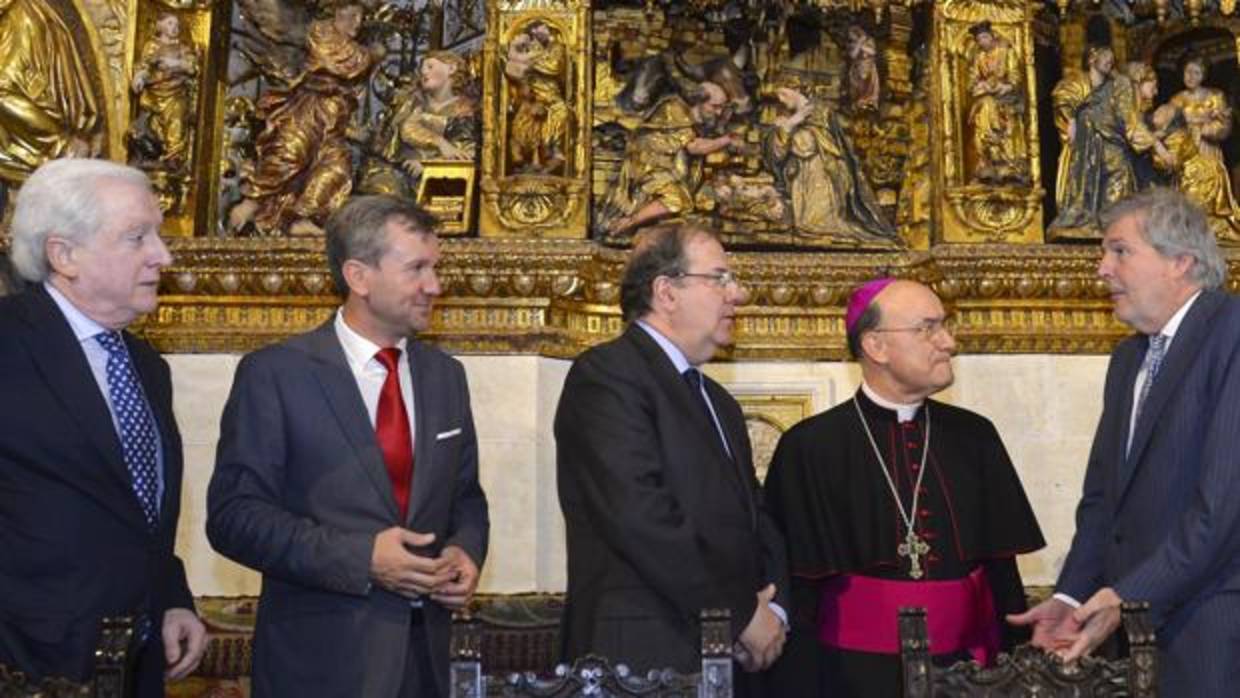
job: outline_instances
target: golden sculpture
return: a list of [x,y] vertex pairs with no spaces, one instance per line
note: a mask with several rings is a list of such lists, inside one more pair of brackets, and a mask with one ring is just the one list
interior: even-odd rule
[[65,22],[46,0],[0,0],[0,164],[0,180],[10,185],[20,184],[32,170],[47,160],[67,155],[85,156],[101,151],[100,109],[82,58],[85,49],[78,45]]
[[146,127],[159,146],[159,158],[168,169],[180,171],[189,159],[192,141],[190,121],[192,117],[196,86],[195,80],[199,69],[196,51],[192,45],[182,40],[182,26],[178,15],[164,12],[156,21],[154,36],[144,45],[132,79],[132,89],[139,97],[140,115],[146,116]]
[[1021,89],[1021,66],[1016,53],[1006,39],[997,35],[989,22],[981,22],[969,28],[976,44],[969,56],[968,88],[971,98],[968,117],[973,151],[971,179],[982,183],[999,184],[1010,182],[1026,182],[1028,178],[1028,152],[1023,115],[1024,105]]
[[1184,128],[1168,136],[1168,145],[1174,154],[1174,185],[1204,209],[1218,238],[1232,243],[1240,242],[1240,210],[1233,195],[1230,177],[1220,145],[1231,133],[1232,113],[1225,94],[1219,90],[1202,86],[1206,64],[1199,58],[1192,58],[1184,64],[1183,75],[1185,89],[1173,96],[1169,103],[1174,115],[1183,119]]
[[321,234],[326,217],[345,202],[352,190],[352,159],[346,138],[358,101],[358,97],[373,64],[382,54],[381,48],[364,46],[356,40],[363,13],[361,5],[343,4],[336,7],[332,18],[312,22],[307,33],[307,57],[304,70],[284,89],[273,89],[261,97],[257,106],[259,117],[266,125],[256,138],[256,163],[244,178],[243,199],[229,214],[229,229],[239,233],[251,220],[260,235],[278,235],[286,230],[293,235]]
[[775,93],[784,110],[766,137],[765,145],[768,162],[777,175],[777,179],[790,198],[792,228],[802,237],[835,243],[885,246],[899,243],[898,236],[881,211],[852,144],[832,111],[825,105],[811,100],[801,92],[790,87],[778,87]]
[[848,27],[848,44],[847,51],[849,59],[847,78],[849,104],[854,111],[874,111],[878,109],[881,92],[881,84],[877,61],[878,50],[875,41],[860,25],[853,24]]
[[675,93],[663,97],[648,113],[635,133],[631,134],[617,179],[611,186],[598,220],[606,239],[623,242],[634,229],[669,216],[689,214],[695,207],[695,196],[702,179],[702,156],[742,145],[731,133],[714,137],[700,136],[698,130],[711,124],[722,115],[728,100],[724,89],[712,82],[703,82],[691,93],[688,101]]
[[564,76],[566,68],[566,53],[564,45],[546,22],[535,21],[510,42],[506,56],[505,72],[514,95],[511,102],[512,115],[509,133],[511,171],[560,174],[564,164],[564,143],[570,127],[570,114],[564,96]]
[[391,111],[378,128],[372,145],[374,152],[364,170],[359,188],[363,193],[383,193],[409,197],[416,191],[415,183],[422,178],[427,161],[473,161],[476,155],[478,120],[477,102],[464,91],[470,79],[467,59],[450,51],[433,51],[422,59],[418,72],[417,85],[409,85],[397,91],[392,100]]
[[1157,74],[1150,65],[1139,62],[1130,62],[1124,70],[1133,84],[1136,102],[1136,114],[1126,124],[1127,135],[1134,152],[1134,175],[1139,189],[1154,184],[1166,184],[1162,171],[1174,169],[1174,156],[1166,146],[1167,129],[1176,111],[1167,104],[1155,109],[1158,90]]
[[1057,193],[1058,214],[1050,226],[1051,231],[1074,237],[1098,237],[1098,214],[1108,206],[1136,189],[1137,183],[1130,156],[1127,126],[1138,114],[1135,91],[1129,78],[1115,70],[1115,59],[1111,47],[1098,46],[1088,49],[1088,73],[1069,76],[1054,88],[1053,97],[1064,148],[1061,154]]

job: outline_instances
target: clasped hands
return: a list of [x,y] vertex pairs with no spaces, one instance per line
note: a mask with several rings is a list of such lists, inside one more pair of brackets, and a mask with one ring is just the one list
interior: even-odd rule
[[436,556],[423,554],[436,539],[433,533],[421,533],[398,527],[393,527],[376,534],[372,555],[370,574],[375,583],[388,590],[410,599],[426,596],[452,610],[464,608],[476,589],[479,576],[478,567],[464,550],[454,545],[448,545]]
[[778,658],[782,651],[786,637],[786,628],[784,623],[774,612],[770,606],[776,591],[774,584],[769,584],[757,594],[758,601],[754,615],[734,645],[733,654],[736,660],[745,671],[753,672],[766,669]]
[[1097,591],[1088,601],[1075,610],[1068,603],[1056,598],[1046,600],[1025,613],[1008,615],[1008,622],[1020,626],[1032,626],[1032,644],[1048,652],[1056,654],[1065,662],[1071,662],[1091,653],[1117,629],[1120,623],[1122,600],[1110,586]]

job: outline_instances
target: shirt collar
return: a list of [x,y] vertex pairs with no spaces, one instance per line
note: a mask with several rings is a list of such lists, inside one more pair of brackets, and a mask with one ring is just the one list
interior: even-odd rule
[[43,285],[46,290],[68,321],[76,339],[80,342],[85,341],[102,333],[111,331],[87,316],[80,310],[52,284],[45,281]]
[[915,403],[897,403],[886,399],[880,396],[863,380],[861,385],[861,389],[866,396],[870,400],[880,407],[893,411],[897,414],[897,420],[900,422],[912,421],[924,401],[919,401]]
[[688,369],[693,367],[680,349],[669,339],[649,324],[642,320],[637,320],[636,324],[649,334],[661,348],[674,365],[677,372],[682,374]]
[[[334,326],[337,336],[350,363],[357,367],[366,366],[368,362],[375,360],[375,356],[382,348],[358,333],[348,325],[343,316],[343,307],[337,310]],[[407,338],[402,337],[395,346],[404,356],[407,344]]]
[[1196,300],[1201,295],[1201,291],[1199,290],[1186,301],[1168,321],[1158,333],[1167,337],[1169,342],[1173,339],[1188,311]]

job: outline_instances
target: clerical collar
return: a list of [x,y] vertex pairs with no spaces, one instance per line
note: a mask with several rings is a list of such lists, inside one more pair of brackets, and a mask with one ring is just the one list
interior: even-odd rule
[[883,408],[893,411],[897,414],[897,418],[898,422],[906,422],[914,420],[916,414],[924,402],[920,401],[908,404],[892,402],[880,396],[863,380],[861,386],[861,390],[870,401]]

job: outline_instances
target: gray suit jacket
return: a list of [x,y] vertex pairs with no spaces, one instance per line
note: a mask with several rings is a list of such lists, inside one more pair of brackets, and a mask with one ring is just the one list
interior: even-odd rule
[[1073,543],[1056,588],[1082,602],[1103,586],[1112,586],[1124,600],[1150,601],[1162,654],[1163,695],[1204,697],[1235,694],[1234,674],[1240,663],[1240,310],[1240,300],[1220,292],[1206,291],[1195,301],[1178,330],[1134,430],[1131,448],[1125,456],[1136,379],[1149,342],[1143,334],[1124,340],[1113,353],[1106,380],[1103,411],[1092,448]]
[[[374,536],[393,525],[436,534],[435,552],[449,544],[459,545],[481,567],[485,556],[489,527],[486,498],[478,482],[477,446],[465,375],[458,360],[412,339],[409,345],[415,407],[415,469],[408,521],[400,521],[386,468],[359,390],[330,321],[316,330],[246,356],[239,366],[223,417],[216,466],[208,493],[207,535],[218,552],[263,573],[253,664],[253,695],[280,698],[290,696],[395,698],[410,649],[410,602],[370,583],[369,572]],[[442,694],[446,694],[450,612],[428,599],[424,603],[428,644]]]

